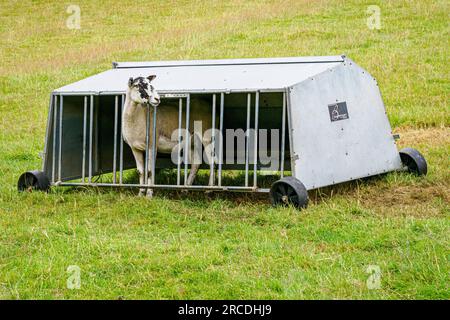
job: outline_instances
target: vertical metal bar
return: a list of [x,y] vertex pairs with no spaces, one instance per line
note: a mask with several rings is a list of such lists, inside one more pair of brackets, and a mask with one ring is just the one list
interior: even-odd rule
[[224,103],[224,94],[222,91],[220,99],[220,114],[219,125],[219,129],[221,136],[219,142],[219,153],[218,174],[218,186],[221,186],[222,180],[222,173],[223,153],[223,141],[224,137],[223,130],[223,123]]
[[247,93],[247,101],[246,130],[246,140],[245,161],[245,186],[248,187],[249,177],[248,178],[249,170],[249,151],[250,125],[250,121],[251,101],[251,93]]
[[54,183],[56,182],[55,177],[56,179],[56,142],[57,128],[56,130],[57,124],[57,104],[58,100],[57,99],[57,95],[54,96],[53,109],[53,132],[52,161],[52,182]]
[[54,95],[55,94],[51,93],[49,99],[49,106],[48,111],[47,124],[45,132],[45,140],[43,156],[42,161],[42,165],[41,170],[45,172],[47,171],[47,166],[48,166],[47,162],[48,156],[47,158],[49,146],[49,138],[52,128],[53,100]]
[[115,98],[115,102],[114,119],[114,129],[113,156],[113,183],[116,184],[117,180],[117,141],[118,127],[117,129],[118,123],[118,97],[116,94]]
[[88,182],[91,183],[92,181],[93,167],[92,169],[93,155],[93,139],[94,111],[94,97],[92,94],[90,97],[90,116],[89,123],[90,121],[89,136],[89,155],[88,172],[89,170],[88,177]]
[[288,87],[286,90],[287,95],[286,98],[287,109],[286,107],[287,114],[288,128],[289,141],[290,159],[291,171],[291,175],[295,177],[296,176],[295,169],[295,161],[292,134],[292,125],[291,104],[291,96],[290,94],[291,88]]
[[82,181],[84,184],[85,180],[86,173],[85,171],[86,163],[85,165],[86,159],[86,150],[87,126],[87,96],[84,97],[84,102],[83,121],[83,146],[82,165]]
[[254,149],[254,173],[253,171],[254,177],[253,185],[256,189],[257,185],[257,170],[258,150],[258,128],[259,108],[259,91],[256,92],[255,101],[255,124]]
[[147,106],[146,119],[146,124],[145,149],[144,169],[144,184],[147,185],[148,183],[148,168],[149,148],[149,133],[150,127],[150,106]]
[[153,106],[153,119],[152,132],[152,157],[151,176],[151,184],[155,186],[155,179],[156,155],[157,142],[156,139],[156,134],[157,114],[157,107]]
[[212,109],[212,114],[211,143],[212,148],[211,149],[211,156],[210,161],[211,159],[210,168],[210,178],[213,182],[213,186],[214,184],[214,165],[215,145],[215,128],[216,108],[216,94],[213,94]]
[[280,168],[281,178],[285,177],[284,176],[284,167],[285,147],[285,140],[286,112],[286,92],[283,92],[283,96],[282,113],[281,141],[281,154],[280,159],[281,163],[280,164]]
[[59,109],[60,107],[59,116],[59,141],[58,168],[58,181],[61,181],[62,163],[62,133],[63,129],[62,125],[63,115],[63,97],[64,96],[60,95],[60,104]]
[[119,183],[122,184],[123,182],[123,129],[122,118],[124,110],[124,103],[125,97],[126,96],[122,95],[121,100],[121,130],[120,149],[119,154],[120,152],[119,161]]
[[182,126],[182,98],[179,98],[179,105],[178,124],[178,149],[177,168],[177,185],[181,185],[181,148],[182,132],[181,134]]
[[190,141],[189,124],[190,118],[189,120],[190,114],[190,95],[189,93],[187,97],[186,110],[186,126],[185,124],[186,130],[185,139],[186,139],[185,143],[184,158],[185,165],[184,172],[184,183],[186,186],[188,175],[188,163],[190,148]]

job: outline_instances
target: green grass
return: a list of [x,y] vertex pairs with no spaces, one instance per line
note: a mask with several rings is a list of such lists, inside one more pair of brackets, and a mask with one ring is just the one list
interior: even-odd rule
[[[59,2],[48,4],[42,1],[1,2],[0,7],[0,265],[0,299],[118,298],[272,298],[449,299],[450,133],[448,48],[449,44],[449,1],[237,1],[180,1],[138,4],[134,1],[100,2],[77,1],[81,8],[81,30],[68,30],[65,25],[67,3]],[[309,209],[299,212],[291,208],[272,208],[263,196],[249,195],[158,192],[152,201],[136,197],[133,192],[104,189],[55,189],[49,194],[16,192],[16,180],[23,171],[41,166],[37,155],[43,148],[49,94],[53,89],[109,68],[111,61],[325,55],[346,54],[373,74],[378,80],[394,131],[402,135],[399,145],[417,147],[429,161],[429,176],[422,178],[396,173],[310,192],[311,201]],[[370,30],[366,25],[367,5],[377,4],[381,7],[382,30]],[[70,264],[81,267],[81,289],[69,290],[66,286]],[[369,290],[366,284],[369,275],[366,271],[369,265],[378,265],[381,271],[381,288]]]

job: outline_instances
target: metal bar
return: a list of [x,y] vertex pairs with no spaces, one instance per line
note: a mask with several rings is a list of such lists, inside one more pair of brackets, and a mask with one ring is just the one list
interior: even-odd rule
[[178,125],[178,144],[177,171],[177,185],[181,185],[181,148],[182,132],[181,134],[182,126],[182,98],[179,98],[179,106]]
[[[62,96],[72,96],[93,95],[99,95],[99,93],[95,91],[88,91],[64,92],[55,91],[52,93]],[[110,95],[110,93],[107,94]]]
[[213,186],[214,184],[214,180],[215,176],[214,171],[214,165],[215,145],[215,128],[216,108],[216,94],[213,94],[212,110],[212,114],[211,143],[212,148],[211,149],[211,156],[210,161],[211,159],[210,168],[210,178],[213,182]]
[[118,121],[118,96],[115,96],[115,101],[114,120],[114,134],[113,153],[113,183],[117,183],[117,141],[118,127],[117,129]]
[[144,169],[144,182],[147,186],[148,182],[148,166],[149,148],[149,144],[150,116],[150,106],[147,106],[146,120],[146,124],[145,149]]
[[[281,93],[286,89],[283,87],[279,88],[259,88],[251,89],[247,88],[243,89],[222,89],[218,88],[206,89],[194,89],[189,91],[189,92],[173,90],[161,90],[157,93],[162,97],[174,97],[174,95],[183,95],[185,98],[189,94],[216,94],[223,93],[227,94],[234,93],[247,93],[251,90],[257,90],[261,93]],[[110,95],[116,92],[113,91],[111,92],[100,92],[99,95],[106,95],[106,94]]]
[[223,123],[224,103],[224,93],[221,93],[220,100],[220,114],[219,125],[219,129],[221,136],[219,142],[219,150],[218,171],[218,186],[221,186],[222,178],[223,150],[223,137],[224,139],[223,130]]
[[156,134],[157,114],[157,107],[153,106],[153,116],[152,135],[152,156],[151,175],[151,184],[154,185],[156,180],[155,179],[155,173],[156,155],[157,143],[156,138]]
[[53,109],[53,132],[52,159],[52,181],[55,182],[56,174],[56,140],[57,128],[56,130],[57,124],[57,104],[58,100],[57,95],[54,96]]
[[281,137],[281,154],[280,159],[281,163],[280,164],[280,168],[281,178],[285,177],[284,176],[284,167],[285,147],[285,136],[286,116],[286,92],[284,92],[283,95],[282,115],[282,125],[281,132],[282,130]]
[[[185,97],[190,94],[202,94],[227,93],[247,93],[250,89],[222,89],[219,88],[215,89],[210,89],[202,90],[204,89],[196,90],[190,90],[189,92],[173,90],[164,90],[158,91],[159,95],[164,98],[168,94],[168,98],[173,97],[174,99],[174,95],[182,95]],[[61,92],[55,91],[52,93],[64,96],[77,96],[86,95],[103,96],[120,95],[127,93],[124,91],[99,91],[101,92],[93,91],[88,91],[66,92]],[[282,93],[284,90],[284,88],[260,88],[257,90],[261,93]]]
[[62,137],[63,129],[62,125],[63,109],[63,98],[61,95],[60,100],[60,104],[59,109],[60,107],[59,116],[59,140],[58,167],[58,181],[61,181],[62,165]]
[[88,177],[88,182],[91,183],[92,181],[93,167],[92,169],[93,155],[93,128],[94,108],[94,97],[92,94],[90,97],[90,116],[89,123],[90,121],[89,138],[89,157],[88,172],[89,170]]
[[255,189],[257,186],[257,169],[258,149],[258,127],[259,107],[259,91],[257,91],[255,97],[255,124],[254,149],[254,162],[253,175],[254,173],[253,181],[253,185]]
[[250,122],[251,102],[251,93],[247,93],[247,104],[246,133],[246,141],[245,162],[245,185],[247,188],[249,180],[248,174],[249,172],[249,150],[250,126]]
[[[123,182],[123,129],[122,120],[121,123],[121,130],[120,149],[119,154],[120,152],[119,161],[119,183],[122,184]],[[125,97],[123,94],[121,97],[121,120],[124,110],[124,103]]]
[[87,125],[87,96],[84,97],[84,102],[83,121],[83,145],[82,164],[82,181],[85,182],[86,170],[86,163],[85,165],[86,159],[86,153]]
[[[173,185],[155,185],[151,188],[158,189],[165,189],[188,190],[207,190],[230,191],[244,191],[265,192],[269,192],[271,189],[259,188],[256,189],[252,187],[234,186],[209,186],[193,185],[189,186],[179,185],[181,186]],[[104,187],[122,187],[139,188],[143,188],[148,187],[148,185],[134,184],[123,184],[101,183],[93,183],[89,184],[85,183],[67,182],[58,183],[58,186],[81,186]]]
[[277,64],[277,65],[284,64],[316,63],[331,62],[341,62],[345,60],[345,56],[339,55],[334,56],[317,56],[303,57],[295,58],[297,57],[277,58],[255,58],[233,59],[200,60],[189,60],[155,61],[131,62],[114,62],[114,68],[142,68],[159,67],[164,68],[186,66],[206,66],[229,65],[235,66],[236,65],[254,65]]
[[42,164],[41,169],[43,172],[47,172],[47,158],[49,142],[49,136],[51,131],[52,119],[51,114],[52,116],[53,108],[53,93],[50,94],[48,113],[46,130],[45,135],[44,152],[43,150]]
[[291,104],[290,93],[291,89],[287,88],[286,90],[287,94],[287,100],[286,98],[287,108],[288,129],[288,133],[290,137],[289,142],[290,156],[291,172],[292,176],[296,177],[295,168],[295,161],[292,134],[293,129],[292,126]]
[[188,176],[188,163],[190,147],[190,135],[189,131],[190,103],[190,96],[189,94],[187,98],[186,109],[186,126],[185,124],[186,130],[185,136],[186,140],[185,142],[184,159],[185,163],[184,178],[184,185],[186,185]]

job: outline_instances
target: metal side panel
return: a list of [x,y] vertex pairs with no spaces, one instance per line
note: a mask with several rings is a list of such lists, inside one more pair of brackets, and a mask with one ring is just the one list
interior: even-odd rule
[[402,165],[395,143],[378,86],[375,79],[364,70],[351,61],[348,60],[334,68],[317,75],[289,88],[289,117],[292,142],[292,161],[296,178],[303,182],[307,189],[313,189],[351,180],[379,174],[395,170],[401,169]]

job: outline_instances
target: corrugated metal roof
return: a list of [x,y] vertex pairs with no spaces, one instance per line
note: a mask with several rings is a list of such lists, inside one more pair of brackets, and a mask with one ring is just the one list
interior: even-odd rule
[[106,71],[60,88],[53,92],[58,93],[81,93],[85,92],[100,93],[112,93],[125,92],[129,77],[146,76],[154,74],[158,77],[154,81],[155,88],[161,92],[192,92],[213,91],[278,90],[302,81],[335,66],[344,61],[344,56],[325,56],[318,57],[276,58],[212,60],[168,61],[140,62],[120,62],[114,64],[114,69]]

